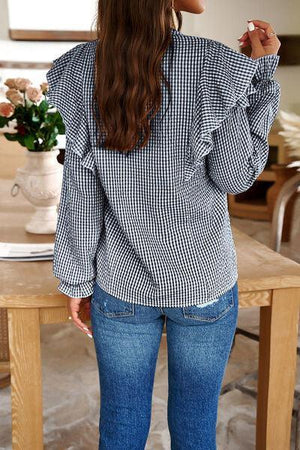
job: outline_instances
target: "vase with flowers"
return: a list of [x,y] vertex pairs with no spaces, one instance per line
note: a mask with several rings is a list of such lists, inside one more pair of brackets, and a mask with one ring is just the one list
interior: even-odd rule
[[24,167],[17,169],[14,187],[20,188],[22,193],[34,207],[35,211],[25,228],[27,232],[39,234],[48,234],[55,233],[57,221],[57,206],[59,202],[62,180],[62,165],[58,163],[57,158],[59,153],[57,136],[66,132],[60,113],[48,103],[46,95],[49,85],[45,82],[36,88],[28,78],[8,78],[4,83],[8,88],[5,93],[8,102],[0,102],[0,129],[9,125],[9,131],[3,133],[7,140],[17,142],[26,149],[26,163]]

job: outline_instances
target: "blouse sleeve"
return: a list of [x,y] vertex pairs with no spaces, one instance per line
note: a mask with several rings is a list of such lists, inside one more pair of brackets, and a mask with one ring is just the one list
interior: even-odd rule
[[213,103],[213,114],[216,119],[211,131],[212,143],[211,151],[207,154],[207,165],[208,175],[222,192],[237,194],[248,190],[263,170],[267,162],[269,150],[268,135],[279,108],[280,94],[280,86],[277,80],[273,79],[274,74],[279,62],[279,55],[266,55],[256,59],[252,59],[232,49],[221,43],[215,62],[220,69],[219,73],[223,75],[223,81],[218,84],[220,103]]
[[61,194],[58,212],[58,218],[54,246],[53,273],[59,280],[58,290],[70,297],[77,298],[87,297],[92,294],[94,282],[96,277],[96,265],[95,256],[101,234],[103,221],[104,195],[99,175],[90,143],[85,105],[83,97],[84,89],[80,72],[82,73],[81,64],[84,64],[83,46],[80,44],[55,60],[51,68],[46,75],[49,86],[48,94],[49,102],[59,110],[66,127],[66,143]]
[[62,188],[58,213],[58,218],[54,248],[53,273],[60,281],[59,290],[70,297],[86,297],[92,294],[94,281],[96,277],[96,267],[95,256],[102,228],[103,214],[103,194],[99,178],[81,164],[80,159],[77,154],[73,152],[68,148],[65,154]]
[[[48,90],[46,95],[48,103],[56,107],[60,113],[66,127],[66,131],[68,134],[70,128],[72,128],[71,123],[72,118],[76,115],[76,104],[70,99],[79,101],[80,93],[77,89],[74,89],[71,68],[74,63],[74,58],[78,58],[82,53],[84,48],[84,44],[78,44],[52,61],[52,65],[46,74],[46,78],[48,83]],[[81,80],[77,78],[77,88]]]

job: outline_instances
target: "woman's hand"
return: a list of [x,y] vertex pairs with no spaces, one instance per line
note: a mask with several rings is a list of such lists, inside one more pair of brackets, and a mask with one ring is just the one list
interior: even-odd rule
[[273,54],[277,54],[281,44],[276,34],[275,35],[271,35],[274,31],[271,25],[267,22],[259,20],[248,20],[248,28],[246,32],[238,39],[241,47],[245,47],[251,45],[252,49],[251,58],[256,59],[262,56]]
[[69,318],[73,320],[74,324],[83,332],[92,338],[92,329],[87,327],[87,326],[79,316],[83,314],[85,319],[90,320],[90,303],[92,295],[89,296],[84,298],[69,298],[68,310],[69,312]]

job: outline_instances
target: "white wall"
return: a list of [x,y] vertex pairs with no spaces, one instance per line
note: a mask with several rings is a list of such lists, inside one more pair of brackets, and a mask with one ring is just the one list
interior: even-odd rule
[[97,4],[96,0],[86,0],[83,2],[71,0],[53,0],[49,1],[43,0],[28,0],[24,1],[16,0],[8,0],[8,8],[9,22],[12,29],[34,29],[45,30],[49,29],[62,30],[90,30],[92,23],[92,18],[95,17],[97,9],[96,8]]
[[[0,0],[0,39],[8,39],[8,9],[7,0]],[[0,55],[0,59],[2,59],[4,55]]]
[[[278,34],[300,34],[300,0],[251,0],[233,0],[225,2],[221,0],[206,0],[206,10],[201,15],[195,15],[183,12],[183,26],[181,31],[186,34],[198,35],[218,40],[237,50],[239,49],[237,39],[246,29],[246,19],[260,19],[270,22]],[[280,82],[282,90],[280,108],[300,113],[300,65],[298,66],[284,66],[278,67],[275,77]],[[7,0],[0,0],[0,39],[8,40],[8,15]],[[45,60],[51,60],[54,54],[58,56],[62,48],[72,47],[74,43],[41,44],[37,42],[37,46],[45,45]],[[44,19],[49,17],[49,29],[53,23],[52,15],[55,10],[53,1],[39,0],[38,5],[45,10]],[[71,28],[80,29],[78,17],[74,11],[71,16]],[[86,0],[82,3],[90,12],[94,8],[95,0]],[[0,55],[0,60],[4,59],[3,50]],[[94,19],[91,12],[91,25]],[[17,3],[27,4],[25,0]],[[28,14],[32,14],[32,10],[28,9]],[[67,0],[59,0],[67,4]],[[22,13],[22,17],[26,12],[26,8]],[[47,28],[44,21],[42,27]],[[57,45],[57,51],[52,48]],[[4,79],[4,71],[1,75]],[[36,27],[39,28],[39,22]]]

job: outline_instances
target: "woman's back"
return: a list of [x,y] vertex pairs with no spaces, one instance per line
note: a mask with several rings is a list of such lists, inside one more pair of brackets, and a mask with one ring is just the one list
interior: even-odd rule
[[172,42],[162,58],[163,71],[171,86],[171,98],[166,86],[162,84],[162,107],[151,122],[151,137],[144,148],[135,147],[128,155],[97,144],[98,131],[92,113],[92,99],[96,40],[78,45],[56,60],[47,75],[50,103],[58,107],[66,126],[67,142],[62,193],[59,218],[54,257],[54,273],[61,281],[59,289],[68,295],[75,297],[90,295],[95,277],[102,290],[126,301],[152,306],[173,307],[205,303],[214,299],[234,285],[238,277],[236,256],[227,204],[227,192],[238,193],[247,190],[253,183],[266,164],[268,152],[267,135],[278,110],[280,87],[272,78],[280,56],[270,55],[254,60],[231,49],[218,41],[184,34],[172,28]]

